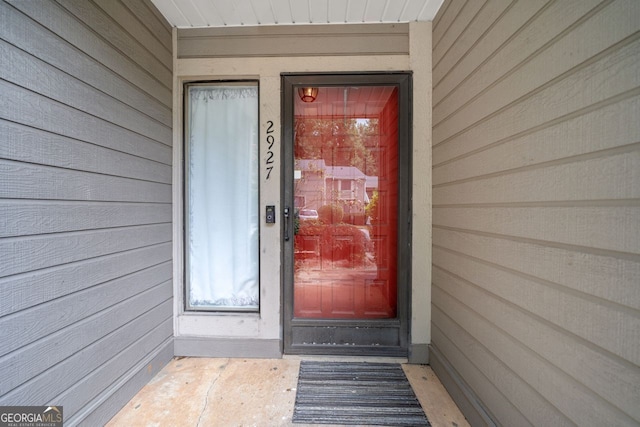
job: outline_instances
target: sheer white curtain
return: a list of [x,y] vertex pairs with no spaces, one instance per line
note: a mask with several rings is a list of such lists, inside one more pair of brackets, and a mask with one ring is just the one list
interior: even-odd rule
[[259,250],[258,243],[258,85],[245,85],[213,84],[205,86],[188,86],[187,177],[187,273],[189,306],[193,308],[228,309],[257,309],[259,304],[258,265]]

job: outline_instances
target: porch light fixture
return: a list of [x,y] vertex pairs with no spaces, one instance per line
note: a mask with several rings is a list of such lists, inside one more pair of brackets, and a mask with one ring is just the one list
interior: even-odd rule
[[303,102],[314,102],[318,94],[318,88],[316,87],[301,87],[299,88],[298,89],[298,94],[300,98]]

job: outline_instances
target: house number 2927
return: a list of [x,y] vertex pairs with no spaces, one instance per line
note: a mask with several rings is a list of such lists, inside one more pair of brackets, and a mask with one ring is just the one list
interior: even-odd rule
[[266,180],[270,179],[270,175],[274,167],[274,153],[272,150],[275,140],[272,134],[274,131],[274,125],[273,121],[267,121],[266,139],[267,147],[268,151],[267,151],[265,163],[266,163]]

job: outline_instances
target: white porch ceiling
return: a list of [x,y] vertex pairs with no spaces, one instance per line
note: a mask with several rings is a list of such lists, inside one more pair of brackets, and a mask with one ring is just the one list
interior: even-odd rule
[[302,24],[361,23],[389,23],[419,21],[432,21],[444,0],[151,0],[172,26],[181,28],[202,27],[213,27]]

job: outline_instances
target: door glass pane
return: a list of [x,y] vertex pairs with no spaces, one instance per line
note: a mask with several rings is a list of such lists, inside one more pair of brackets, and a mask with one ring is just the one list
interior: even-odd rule
[[398,94],[396,86],[336,86],[318,88],[318,94],[314,102],[304,102],[297,95],[294,104],[294,193],[295,215],[294,266],[294,316],[300,318],[333,318],[352,319],[395,318],[397,314],[397,215],[398,181]]
[[187,85],[185,155],[186,187],[185,218],[186,224],[185,241],[187,265],[187,308],[198,310],[257,310],[259,302],[258,271],[259,267],[258,225],[258,83],[234,83]]

